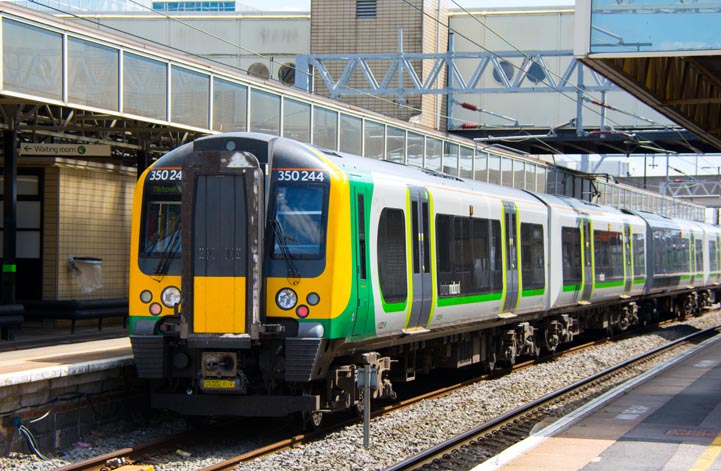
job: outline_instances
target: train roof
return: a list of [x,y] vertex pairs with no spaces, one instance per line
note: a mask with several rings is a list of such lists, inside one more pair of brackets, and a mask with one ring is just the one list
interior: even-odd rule
[[340,168],[347,173],[351,174],[355,172],[361,173],[366,172],[375,176],[383,176],[423,186],[430,186],[441,187],[450,189],[503,197],[517,201],[539,202],[527,191],[451,175],[417,166],[349,154],[316,147],[316,150],[321,152]]

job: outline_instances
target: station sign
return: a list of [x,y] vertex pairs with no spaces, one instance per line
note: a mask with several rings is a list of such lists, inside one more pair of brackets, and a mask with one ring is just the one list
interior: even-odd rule
[[30,143],[21,143],[19,150],[19,155],[24,156],[45,156],[68,157],[111,157],[111,146],[99,144],[52,144]]

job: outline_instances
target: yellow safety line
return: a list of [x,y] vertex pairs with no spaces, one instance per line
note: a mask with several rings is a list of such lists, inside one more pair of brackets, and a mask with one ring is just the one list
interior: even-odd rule
[[706,449],[697,460],[689,471],[705,471],[711,468],[719,454],[721,454],[721,432]]

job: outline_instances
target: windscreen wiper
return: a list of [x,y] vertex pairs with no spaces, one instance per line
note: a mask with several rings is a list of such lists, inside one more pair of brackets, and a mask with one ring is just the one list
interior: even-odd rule
[[286,263],[287,269],[287,278],[290,284],[295,285],[299,282],[301,275],[295,266],[293,262],[291,253],[286,241],[286,238],[279,220],[275,218],[272,223],[273,233],[279,249]]
[[153,274],[156,276],[164,277],[168,271],[172,261],[179,251],[180,247],[181,228],[180,223],[171,236],[168,244],[162,254],[158,264]]

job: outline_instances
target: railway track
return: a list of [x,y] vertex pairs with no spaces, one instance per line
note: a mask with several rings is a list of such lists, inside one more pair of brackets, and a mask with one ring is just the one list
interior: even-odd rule
[[[621,364],[611,369],[536,401],[529,406],[518,409],[480,427],[461,435],[450,441],[388,469],[396,470],[417,469],[427,463],[436,461],[445,454],[452,460],[481,462],[527,436],[535,425],[548,416],[549,406],[561,403],[560,395],[582,394],[584,385],[600,381],[615,371],[619,371],[652,356],[667,350],[683,341],[687,342],[691,340],[689,336]],[[115,469],[123,470],[122,465],[137,464],[138,468],[126,468],[135,471],[151,470],[151,464],[164,462],[164,457],[175,456],[177,450],[208,441],[211,433],[217,436],[227,433],[220,429],[212,432],[193,430],[181,434],[128,448],[62,467],[55,471],[105,471]],[[198,471],[228,471],[234,469],[239,463],[246,462],[309,442],[359,421],[358,418],[335,423],[318,431],[290,436],[206,467]],[[415,397],[375,409],[372,414],[374,418],[405,408],[422,401],[440,397],[487,378],[487,375],[443,387]],[[610,340],[601,338],[556,354],[555,357],[572,354]],[[529,367],[548,358],[517,363],[513,369],[518,370]],[[483,451],[479,452],[475,444],[482,442]],[[147,469],[141,466],[147,462]],[[470,448],[467,443],[474,443]],[[470,451],[474,446],[477,451]],[[706,333],[714,329],[706,329]],[[449,469],[463,469],[453,467]]]
[[682,344],[719,334],[720,325],[694,333],[651,351],[628,360],[604,371],[547,395],[455,437],[432,448],[385,469],[385,471],[436,470],[468,470],[528,437],[536,426],[545,420],[556,418],[559,414],[553,411],[568,405],[586,401],[587,391],[594,388],[603,388],[603,383],[622,373],[626,369],[648,361],[665,352]]

